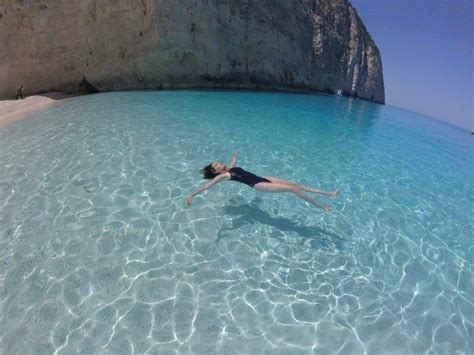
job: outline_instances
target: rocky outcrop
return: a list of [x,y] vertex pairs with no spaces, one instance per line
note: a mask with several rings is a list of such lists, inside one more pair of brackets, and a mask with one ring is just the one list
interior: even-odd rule
[[346,0],[177,0],[0,0],[0,98],[11,97],[22,83],[27,94],[56,90],[78,93],[84,90],[107,91],[112,90],[153,88],[209,87],[218,88],[254,88],[292,90],[309,90],[331,92],[341,89],[345,94],[384,103],[384,89],[381,59],[377,48],[354,9]]

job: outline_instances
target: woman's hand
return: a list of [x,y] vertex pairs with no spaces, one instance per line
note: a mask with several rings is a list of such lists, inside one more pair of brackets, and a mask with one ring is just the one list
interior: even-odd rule
[[321,207],[323,209],[326,211],[328,211],[328,212],[332,210],[332,207],[330,205],[322,204]]
[[230,168],[234,168],[236,166],[239,153],[241,152],[237,151],[236,151],[232,157],[228,167],[230,170]]
[[213,178],[212,180],[200,186],[196,191],[192,192],[190,196],[186,199],[186,203],[189,205],[193,204],[192,203],[193,197],[210,188],[216,184],[222,181],[230,179],[230,174],[228,173],[221,173]]

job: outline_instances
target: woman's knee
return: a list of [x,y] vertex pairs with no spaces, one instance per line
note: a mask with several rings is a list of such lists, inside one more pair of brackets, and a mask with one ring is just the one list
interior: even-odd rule
[[291,191],[292,192],[296,195],[302,197],[302,196],[307,197],[306,193],[305,195],[304,193],[302,189],[301,191],[301,189],[297,187],[293,187]]

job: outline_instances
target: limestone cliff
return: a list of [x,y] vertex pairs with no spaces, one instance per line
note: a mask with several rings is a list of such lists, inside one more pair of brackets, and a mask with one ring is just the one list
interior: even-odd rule
[[55,90],[70,92],[88,91],[95,88],[99,91],[150,88],[204,87],[257,88],[292,90],[308,90],[333,92],[339,88],[349,95],[384,103],[384,91],[382,66],[379,52],[356,12],[347,0],[0,0],[0,98],[12,97],[20,84],[25,85],[26,94]]

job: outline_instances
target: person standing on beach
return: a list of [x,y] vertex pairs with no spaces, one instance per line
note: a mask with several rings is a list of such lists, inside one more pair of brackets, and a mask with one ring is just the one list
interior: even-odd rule
[[19,96],[22,99],[24,99],[23,92],[23,85],[21,85],[17,90],[16,100],[18,100]]

